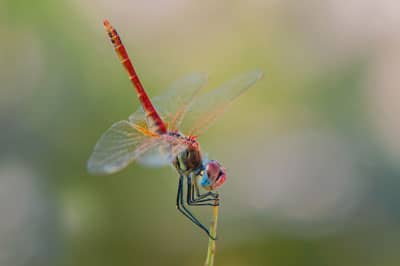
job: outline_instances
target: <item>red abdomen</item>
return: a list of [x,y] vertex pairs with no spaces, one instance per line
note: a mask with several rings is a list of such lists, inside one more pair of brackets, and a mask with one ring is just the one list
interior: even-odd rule
[[128,73],[129,78],[134,86],[136,91],[137,96],[141,104],[146,115],[148,127],[151,130],[159,134],[164,134],[168,131],[165,124],[154,107],[145,91],[133,66],[126,50],[117,32],[106,19],[104,25],[116,52],[120,59],[121,64],[122,64]]

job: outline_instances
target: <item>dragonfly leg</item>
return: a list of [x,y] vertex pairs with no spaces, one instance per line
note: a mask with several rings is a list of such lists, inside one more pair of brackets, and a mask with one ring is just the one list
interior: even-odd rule
[[200,222],[192,215],[190,213],[186,208],[183,203],[182,196],[183,198],[183,177],[180,177],[179,182],[177,195],[176,204],[178,211],[179,211],[194,223],[199,226],[200,226]]
[[[192,180],[189,176],[187,183],[187,201],[188,205],[195,206],[219,206],[219,204],[218,193],[210,192],[204,194],[200,194],[196,185],[192,183]],[[208,196],[212,196],[211,198],[207,198]]]
[[215,206],[215,199],[210,198],[196,199],[194,197],[194,192],[193,185],[188,184],[187,193],[187,204],[191,206]]
[[217,196],[219,196],[217,192],[214,192],[210,191],[203,194],[200,193],[200,190],[198,185],[196,181],[193,182],[193,178],[191,181],[193,184],[193,186],[195,190],[197,199],[202,199],[209,196],[212,196],[214,200],[215,199],[219,197]]
[[208,192],[201,194],[198,186],[194,184],[193,185],[194,192],[197,193],[192,195],[194,195],[198,198],[196,199],[202,199],[207,197],[210,196],[214,199],[218,198],[218,193],[210,191],[211,192]]
[[184,204],[183,197],[183,176],[180,176],[179,181],[177,197],[176,202],[177,209],[185,216],[196,225],[206,232],[206,233],[211,239],[215,240],[217,239],[212,236],[211,237],[209,230],[188,210]]

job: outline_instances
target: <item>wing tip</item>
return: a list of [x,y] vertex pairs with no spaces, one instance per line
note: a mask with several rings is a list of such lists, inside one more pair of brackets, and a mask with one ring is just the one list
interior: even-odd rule
[[100,176],[109,174],[108,172],[104,171],[103,167],[98,167],[93,161],[91,157],[86,164],[86,169],[89,174],[92,175]]
[[258,80],[264,77],[264,72],[260,69],[255,69],[254,72],[255,75],[257,80]]
[[100,164],[98,159],[96,156],[96,151],[94,151],[92,155],[90,157],[86,164],[86,168],[87,172],[91,175],[98,176],[103,176],[113,174],[118,172],[125,168],[127,165],[116,167],[117,166],[112,166],[108,164],[101,163]]
[[90,175],[99,176],[103,176],[113,174],[118,172],[123,169],[121,169],[114,167],[103,166],[99,166],[95,164],[89,160],[86,167],[87,171]]

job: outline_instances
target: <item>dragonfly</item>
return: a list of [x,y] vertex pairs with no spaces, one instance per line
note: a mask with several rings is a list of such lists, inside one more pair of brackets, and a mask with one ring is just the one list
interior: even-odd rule
[[100,175],[113,174],[123,169],[135,161],[143,165],[155,167],[171,165],[175,168],[179,176],[176,204],[178,211],[200,228],[211,238],[210,231],[191,211],[189,206],[219,206],[220,200],[218,189],[225,181],[227,177],[227,170],[216,160],[209,160],[201,151],[198,136],[208,129],[219,116],[226,111],[233,101],[262,77],[262,71],[256,70],[243,74],[215,89],[202,93],[207,77],[204,73],[196,73],[188,75],[176,81],[165,91],[164,95],[150,99],[139,78],[118,33],[108,20],[104,20],[104,26],[115,51],[119,58],[135,90],[141,106],[128,119],[114,123],[100,138],[96,144],[87,164],[87,168],[90,173]]

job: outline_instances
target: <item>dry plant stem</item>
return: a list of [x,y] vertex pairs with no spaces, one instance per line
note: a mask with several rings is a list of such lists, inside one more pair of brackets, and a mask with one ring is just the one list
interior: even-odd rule
[[[216,241],[210,238],[209,237],[209,242],[208,247],[206,260],[204,266],[213,266],[214,264],[214,259],[216,251]],[[219,206],[214,206],[213,209],[213,218],[211,223],[210,232],[211,236],[216,237],[217,227],[218,218],[218,214]],[[216,199],[216,203],[218,203],[218,199]]]

